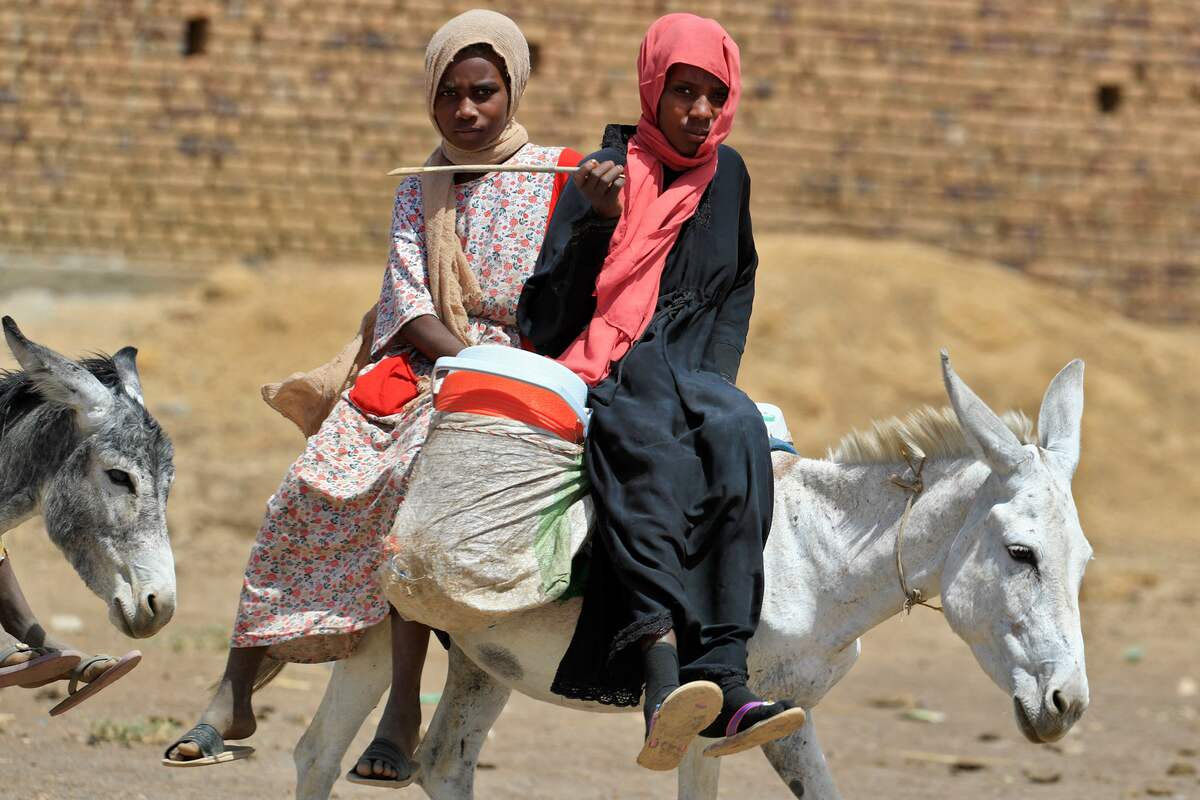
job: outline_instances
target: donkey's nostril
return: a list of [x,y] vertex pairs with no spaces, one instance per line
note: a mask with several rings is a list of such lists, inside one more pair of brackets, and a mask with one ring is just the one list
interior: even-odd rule
[[146,604],[149,611],[152,616],[157,613],[156,604],[156,596],[153,594],[148,594],[146,597]]
[[1055,690],[1052,694],[1052,702],[1059,714],[1065,714],[1069,706],[1061,691]]

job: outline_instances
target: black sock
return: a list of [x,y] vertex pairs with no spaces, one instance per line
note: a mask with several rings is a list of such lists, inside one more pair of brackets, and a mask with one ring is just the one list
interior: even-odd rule
[[[720,738],[726,736],[726,727],[733,717],[744,705],[761,699],[742,684],[723,688],[724,696],[721,712],[711,725],[700,733],[701,737]],[[742,732],[756,724],[792,707],[791,702],[780,701],[754,707],[745,713],[739,722],[736,732]]]
[[644,654],[645,698],[643,709],[648,732],[652,717],[658,707],[669,694],[680,686],[679,677],[679,662],[676,648],[667,642],[658,642],[650,647]]

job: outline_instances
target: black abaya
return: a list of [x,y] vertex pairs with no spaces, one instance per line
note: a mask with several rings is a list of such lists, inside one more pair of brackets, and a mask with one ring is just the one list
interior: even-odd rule
[[[588,395],[593,414],[584,460],[596,502],[598,524],[580,620],[551,688],[564,697],[636,706],[642,693],[641,639],[675,628],[683,680],[711,679],[724,687],[746,681],[746,644],[757,624],[763,593],[762,552],[771,523],[773,483],[768,436],[755,404],[734,385],[749,324],[757,262],[749,214],[749,177],[738,153],[721,145],[716,172],[693,217],[684,224],[664,266],[655,313],[642,337]],[[583,330],[595,310],[594,285],[616,222],[597,217],[580,191],[571,183],[557,204],[536,269],[521,295],[518,318],[522,332],[543,355],[558,356]],[[603,149],[588,158],[624,163],[627,140],[634,128],[608,126]]]

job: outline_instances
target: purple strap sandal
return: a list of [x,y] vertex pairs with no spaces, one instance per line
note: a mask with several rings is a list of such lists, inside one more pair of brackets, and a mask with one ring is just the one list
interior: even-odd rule
[[774,704],[767,701],[752,701],[742,706],[733,716],[726,727],[724,738],[705,748],[704,755],[710,757],[721,757],[733,754],[759,746],[794,733],[804,725],[806,718],[804,710],[797,707],[790,708],[757,723],[740,733],[737,728],[747,713],[753,709]]

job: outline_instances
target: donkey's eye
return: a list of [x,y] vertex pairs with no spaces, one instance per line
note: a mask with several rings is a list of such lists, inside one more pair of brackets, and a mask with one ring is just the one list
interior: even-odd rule
[[1013,560],[1021,563],[1025,563],[1036,566],[1036,558],[1033,549],[1029,547],[1021,545],[1011,545],[1007,547],[1008,553]]
[[112,482],[117,485],[125,488],[132,492],[134,488],[131,477],[127,472],[116,469],[110,469],[105,473]]

